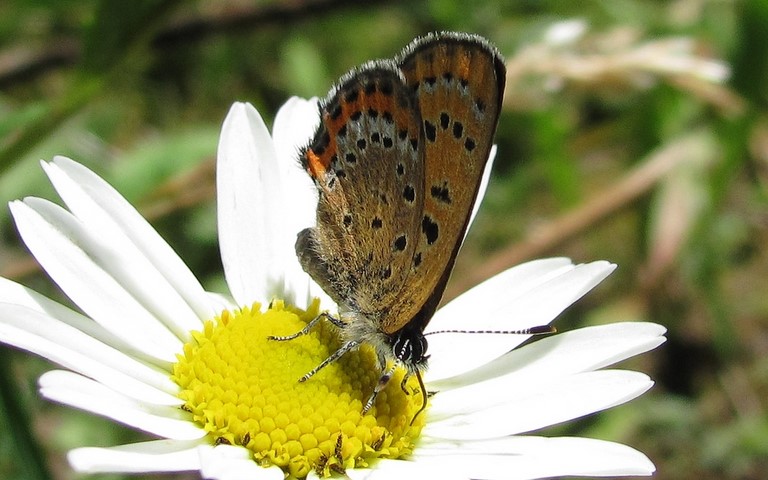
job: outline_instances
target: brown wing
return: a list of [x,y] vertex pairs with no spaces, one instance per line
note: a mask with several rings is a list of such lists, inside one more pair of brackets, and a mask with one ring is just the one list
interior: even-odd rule
[[376,320],[386,316],[410,271],[423,204],[423,151],[419,140],[420,122],[413,92],[405,86],[403,76],[392,61],[382,61],[369,64],[346,75],[321,105],[321,124],[311,144],[302,152],[301,161],[314,180],[319,192],[316,227],[302,231],[295,246],[302,266],[343,309],[356,311]]
[[439,304],[465,232],[492,144],[500,110],[505,80],[505,67],[499,53],[482,38],[463,34],[444,33],[431,35],[417,40],[406,49],[398,63],[407,83],[416,93],[422,124],[425,153],[424,179],[425,183],[424,211],[420,220],[420,233],[402,296],[398,297],[381,329],[392,334],[406,326],[423,330]]

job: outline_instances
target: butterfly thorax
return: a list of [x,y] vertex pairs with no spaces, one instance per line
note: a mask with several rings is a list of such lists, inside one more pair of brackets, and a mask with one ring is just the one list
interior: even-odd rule
[[405,368],[410,375],[426,369],[428,357],[427,353],[428,343],[420,329],[407,327],[393,333],[387,333],[381,330],[379,321],[353,310],[341,309],[340,319],[344,326],[340,330],[340,335],[343,342],[353,341],[358,344],[369,344],[375,351],[381,368],[385,369],[390,362],[395,362]]

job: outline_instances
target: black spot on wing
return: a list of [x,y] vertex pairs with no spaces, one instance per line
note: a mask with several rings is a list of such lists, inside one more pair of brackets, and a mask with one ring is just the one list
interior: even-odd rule
[[437,185],[431,186],[430,191],[431,196],[441,203],[449,204],[453,201],[450,196],[450,191],[446,183],[441,186]]
[[436,139],[436,126],[427,120],[424,120],[424,128],[425,136],[429,141],[434,142]]
[[406,185],[404,189],[403,194],[404,199],[410,203],[412,203],[415,199],[415,190],[413,186],[411,185]]
[[457,121],[453,123],[453,132],[454,138],[458,139],[462,137],[463,131],[463,124]]
[[399,235],[395,240],[393,244],[394,248],[394,250],[399,251],[404,251],[407,245],[407,239],[405,235]]
[[438,224],[428,215],[424,215],[422,222],[422,231],[425,236],[427,240],[427,244],[432,245],[437,241],[439,234],[439,229]]
[[448,114],[444,112],[443,111],[440,115],[440,125],[443,130],[447,129],[450,123],[450,118]]

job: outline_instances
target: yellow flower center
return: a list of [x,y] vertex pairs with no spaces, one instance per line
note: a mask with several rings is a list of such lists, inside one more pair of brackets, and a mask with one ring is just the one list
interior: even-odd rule
[[182,388],[180,396],[185,402],[184,407],[209,435],[213,443],[241,445],[252,451],[254,460],[265,466],[278,465],[292,477],[303,478],[313,469],[323,477],[349,468],[366,467],[368,461],[377,458],[401,458],[409,455],[424,425],[424,413],[413,419],[421,406],[422,398],[415,377],[408,380],[405,393],[400,386],[405,371],[399,368],[391,382],[378,396],[373,408],[363,416],[362,409],[380,376],[377,359],[372,349],[365,346],[347,354],[301,384],[298,379],[339,348],[337,337],[327,322],[322,322],[308,334],[289,341],[268,340],[269,335],[286,336],[300,330],[319,313],[319,302],[315,302],[307,312],[288,308],[280,301],[275,301],[266,312],[261,312],[259,304],[236,311],[225,311],[213,320],[205,322],[203,332],[193,332],[193,339],[186,344],[173,369],[173,378]]

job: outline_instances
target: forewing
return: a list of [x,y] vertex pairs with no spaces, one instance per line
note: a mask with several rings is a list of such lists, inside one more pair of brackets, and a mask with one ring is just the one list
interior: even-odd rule
[[379,61],[348,73],[321,105],[321,124],[312,142],[301,154],[302,164],[313,179],[319,191],[316,227],[300,232],[296,247],[301,265],[342,308],[356,311],[374,320],[385,317],[408,276],[417,241],[415,237],[423,206],[423,147],[419,141],[421,123],[413,91],[405,85],[403,76],[393,62]]

